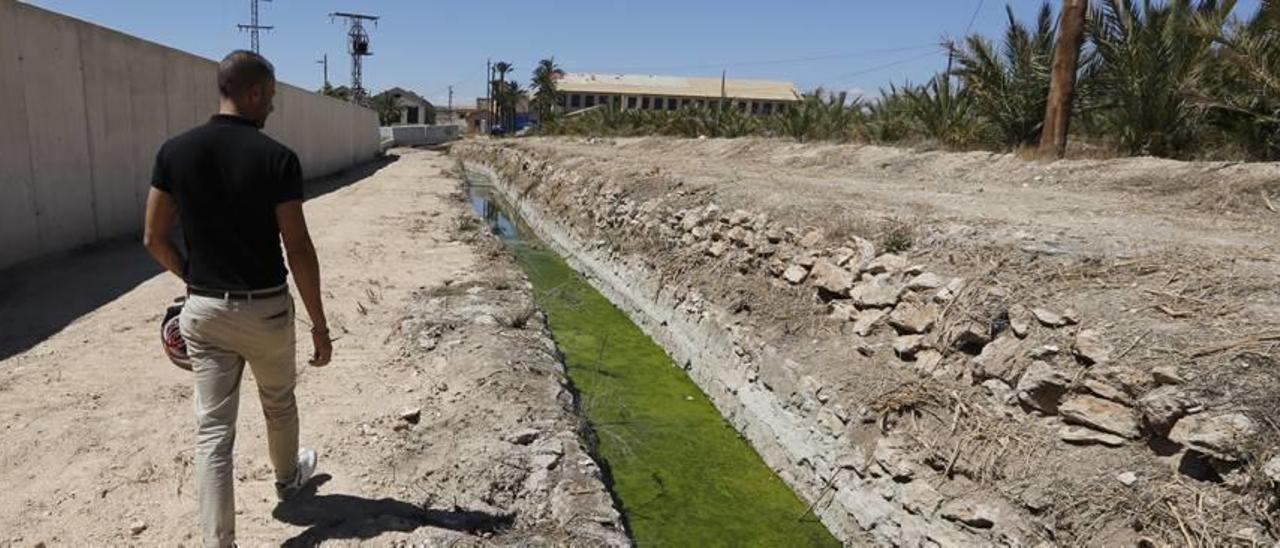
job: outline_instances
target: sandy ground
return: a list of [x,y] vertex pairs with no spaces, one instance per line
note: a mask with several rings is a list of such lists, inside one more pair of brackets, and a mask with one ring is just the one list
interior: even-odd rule
[[[460,296],[483,301],[486,282],[501,290],[487,298],[514,301],[526,290],[517,271],[504,270],[507,280],[495,284],[494,260],[476,252],[484,241],[458,239],[457,227],[465,206],[456,198],[457,182],[444,172],[452,162],[435,152],[403,151],[403,155],[315,185],[305,209],[320,256],[329,321],[336,338],[333,364],[320,370],[303,365],[310,350],[304,313],[299,322],[299,399],[303,443],[320,453],[318,496],[306,510],[281,513],[275,503],[260,406],[246,371],[236,454],[238,532],[242,547],[289,542],[306,545],[330,539],[375,539],[374,543],[427,540],[467,544],[505,527],[555,538],[571,530],[588,531],[616,543],[624,537],[593,463],[578,444],[570,394],[543,332],[503,329],[492,322],[455,318],[449,329],[431,331],[432,344],[412,341],[447,302],[426,297],[445,286],[480,288]],[[166,303],[183,292],[179,280],[158,271],[136,242],[124,242],[0,273],[0,486],[0,545],[197,545],[196,501],[192,483],[192,420],[190,374],[167,363],[158,346],[156,325]],[[547,492],[530,501],[536,489],[560,493],[563,480],[591,499],[582,528],[565,518],[552,524]],[[523,420],[538,426],[520,442],[563,462],[549,482],[533,486],[523,445],[503,441]],[[495,411],[504,390],[521,391],[521,414]],[[523,356],[535,381],[497,371]],[[499,482],[497,459],[518,470]],[[413,425],[399,418],[405,408],[422,412]]]

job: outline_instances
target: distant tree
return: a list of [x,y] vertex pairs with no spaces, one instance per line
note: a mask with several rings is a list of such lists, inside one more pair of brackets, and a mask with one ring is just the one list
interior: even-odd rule
[[350,90],[345,86],[334,87],[327,83],[317,92],[323,95],[346,101],[350,99]]
[[533,71],[531,83],[534,93],[532,102],[540,120],[545,120],[553,111],[554,107],[558,104],[559,94],[557,87],[557,80],[564,75],[564,71],[555,63],[554,57],[541,59]]
[[387,126],[400,121],[400,111],[398,103],[395,98],[389,94],[384,92],[371,98],[369,107],[376,112],[379,118],[380,125]]

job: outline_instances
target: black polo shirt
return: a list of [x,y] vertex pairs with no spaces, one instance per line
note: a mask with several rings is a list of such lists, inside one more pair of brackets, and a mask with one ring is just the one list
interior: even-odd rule
[[292,150],[259,131],[255,123],[235,116],[218,114],[212,117],[209,122],[167,141],[157,154],[151,185],[173,196],[178,206],[186,248],[185,273],[188,284],[203,288],[225,290],[255,290],[276,287],[285,283],[287,272],[282,255],[275,207],[282,202],[303,199],[300,162]]

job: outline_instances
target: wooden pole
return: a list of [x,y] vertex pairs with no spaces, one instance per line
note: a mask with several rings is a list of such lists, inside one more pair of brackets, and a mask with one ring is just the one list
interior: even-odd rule
[[1039,153],[1042,158],[1061,158],[1065,155],[1074,88],[1080,49],[1083,41],[1085,19],[1087,8],[1087,0],[1063,0],[1053,61],[1050,87],[1040,140]]

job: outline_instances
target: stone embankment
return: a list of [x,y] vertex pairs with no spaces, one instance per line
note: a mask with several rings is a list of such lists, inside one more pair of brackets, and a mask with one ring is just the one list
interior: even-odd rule
[[[912,245],[910,234],[861,233],[835,223],[760,205],[719,206],[716,187],[661,173],[662,168],[562,154],[552,145],[524,146],[481,141],[458,144],[452,150],[470,169],[487,170],[536,231],[669,351],[729,419],[839,537],[849,542],[907,545],[1033,545],[1039,542],[1181,542],[1192,537],[1253,542],[1268,539],[1266,483],[1279,481],[1280,457],[1256,445],[1265,426],[1249,410],[1230,406],[1198,381],[1190,359],[1135,363],[1131,355],[1151,343],[1116,335],[1117,323],[1088,291],[1064,286],[1046,294],[1037,274],[1079,265],[1042,265],[999,249],[981,260]],[[1229,341],[1222,346],[1177,351],[1179,356],[1211,355],[1249,342]],[[1027,265],[1024,277],[1011,282],[996,271]],[[1185,506],[1188,496],[1202,501],[1199,514]],[[1275,367],[1264,354],[1256,354],[1259,369]]]

